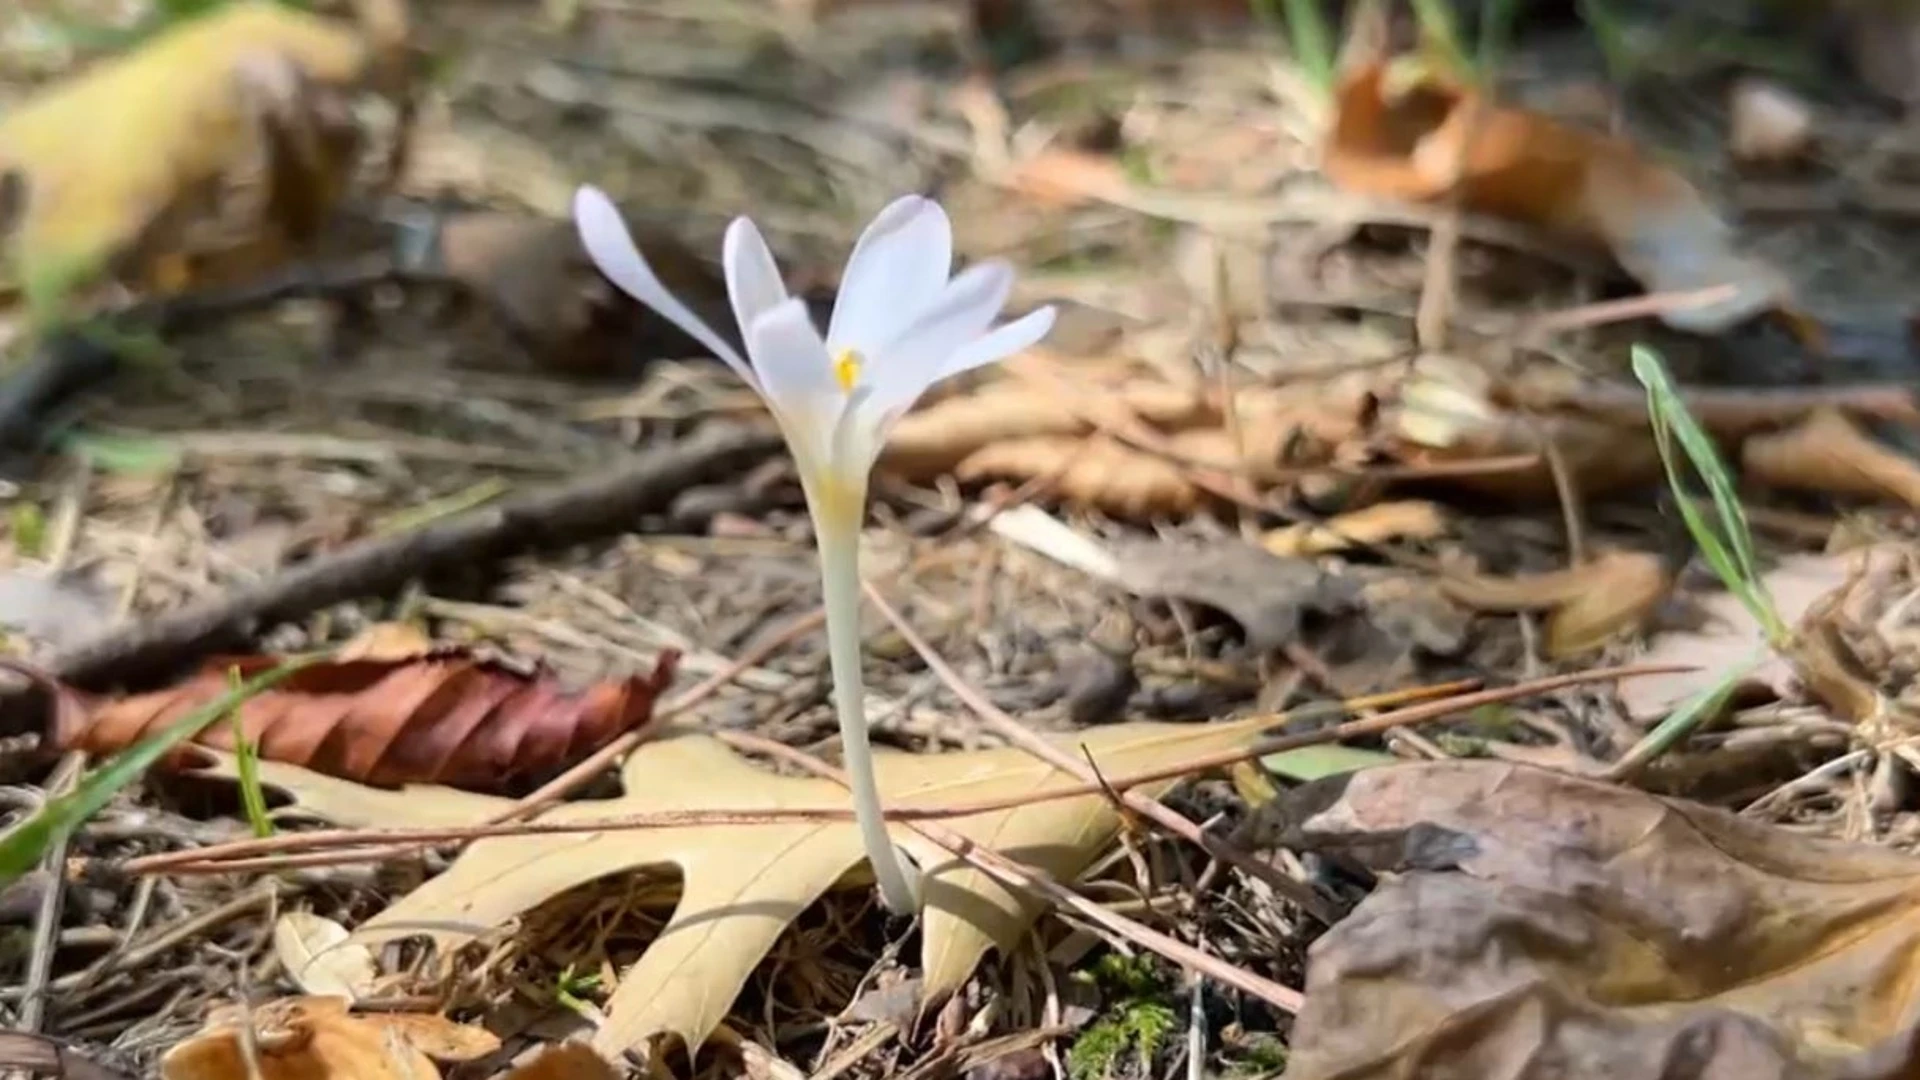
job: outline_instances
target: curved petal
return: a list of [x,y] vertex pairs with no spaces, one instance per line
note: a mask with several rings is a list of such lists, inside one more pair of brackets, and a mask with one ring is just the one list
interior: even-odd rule
[[730,300],[743,341],[758,317],[788,298],[788,294],[776,262],[761,233],[750,219],[740,216],[730,223],[723,242],[723,267]]
[[1004,260],[988,260],[968,268],[946,285],[939,299],[869,361],[868,379],[875,389],[867,407],[878,415],[909,406],[927,388],[943,377],[950,357],[987,331],[1011,292],[1013,271]]
[[844,271],[828,329],[827,340],[830,353],[850,347],[869,354],[899,334],[926,306],[936,301],[947,282],[952,262],[952,234],[949,219],[938,203],[913,194],[894,201],[881,211],[858,239]]
[[749,348],[764,397],[777,418],[802,469],[811,472],[826,467],[832,434],[844,411],[846,398],[837,381],[826,348],[813,325],[806,304],[799,298],[787,298],[757,317],[748,331]]
[[582,243],[597,268],[618,287],[677,326],[757,387],[751,368],[734,349],[666,289],[633,242],[620,211],[602,190],[584,185],[576,192],[573,209],[576,226]]
[[1040,308],[972,340],[950,354],[935,381],[939,381],[1006,358],[1035,345],[1051,331],[1056,317],[1056,309],[1049,305]]

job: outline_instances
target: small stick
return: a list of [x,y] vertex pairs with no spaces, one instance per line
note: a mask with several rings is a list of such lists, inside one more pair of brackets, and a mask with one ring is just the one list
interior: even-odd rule
[[[224,860],[276,852],[352,847],[384,843],[431,843],[465,841],[495,836],[549,834],[723,824],[754,824],[852,820],[847,808],[792,809],[739,811],[722,810],[665,812],[572,822],[527,822],[417,829],[347,829],[323,830],[228,842],[190,850],[161,853],[130,860],[120,866],[128,873],[210,873],[364,861],[368,855],[383,856],[388,849],[378,848],[313,861],[267,860],[246,863]],[[1174,765],[1106,779],[1106,785],[1122,791],[1144,784],[1177,778],[1278,752],[1370,735],[1472,709],[1575,686],[1635,676],[1695,670],[1684,665],[1638,665],[1555,676],[1508,687],[1452,695],[1318,730],[1268,739],[1251,746],[1202,756]],[[1105,794],[1101,784],[1084,784],[1047,791],[932,808],[896,808],[886,812],[889,821],[917,822],[975,815],[1063,799]],[[1269,716],[1273,725],[1315,715],[1321,710],[1306,709]],[[1328,712],[1379,706],[1378,699],[1336,703]]]

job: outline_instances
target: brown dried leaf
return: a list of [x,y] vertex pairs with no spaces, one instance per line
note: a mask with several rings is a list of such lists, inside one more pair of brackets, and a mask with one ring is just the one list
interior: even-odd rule
[[1550,611],[1546,637],[1547,654],[1560,659],[1596,649],[1622,632],[1640,627],[1666,594],[1672,581],[1660,557],[1647,553],[1615,550],[1599,553],[1587,563],[1569,569],[1501,578],[1453,568],[1439,578],[1444,593],[1458,602],[1485,611]]
[[1920,863],[1882,848],[1829,842],[1700,806],[1545,770],[1486,762],[1448,762],[1371,769],[1301,788],[1258,812],[1248,835],[1348,855],[1384,874],[1374,893],[1310,949],[1305,1007],[1295,1022],[1288,1076],[1300,1080],[1499,1076],[1527,1080],[1566,1076],[1894,1080],[1920,1068]]
[[[804,822],[692,826],[489,838],[468,845],[448,870],[381,912],[356,932],[359,941],[431,932],[442,943],[461,942],[586,882],[642,867],[678,867],[684,885],[669,924],[619,981],[593,1046],[612,1055],[669,1032],[696,1048],[706,1041],[758,964],[794,918],[861,864],[861,844],[853,822]],[[663,811],[846,807],[846,790],[826,780],[769,774],[705,735],[681,734],[644,743],[623,765],[624,794],[617,799],[567,803],[545,812],[538,821],[578,822]],[[989,947],[1009,948],[1021,940],[1041,907],[901,827],[893,835],[927,871],[921,964],[926,995],[939,999],[963,984]],[[1014,748],[936,755],[876,754],[878,783],[888,805],[951,806],[1076,786],[1077,780]],[[272,762],[262,762],[262,782],[293,795],[299,808],[345,826],[447,826],[491,820],[512,804],[507,800],[420,784],[397,791],[375,789]],[[1100,856],[1120,824],[1110,799],[1084,795],[983,813],[947,822],[981,846],[1012,853],[1062,880],[1071,880]],[[1201,725],[1123,723],[1057,741],[1072,754],[1089,755],[1103,774],[1118,775],[1248,745],[1267,725],[1255,720]]]
[[1434,539],[1446,533],[1447,523],[1443,509],[1437,503],[1421,500],[1406,500],[1380,503],[1336,516],[1319,525],[1301,523],[1270,531],[1262,539],[1262,546],[1272,554],[1282,557],[1309,556],[1347,550],[1357,545],[1371,545],[1402,539]]
[[282,999],[250,1009],[232,1005],[214,1008],[200,1031],[170,1049],[160,1061],[161,1080],[435,1080],[442,1075],[434,1061],[458,1062],[474,1059],[498,1049],[499,1040],[486,1031],[432,1015],[388,1013],[351,1014],[345,1001],[331,996]]
[[[239,725],[261,756],[379,785],[428,781],[491,790],[558,770],[650,719],[655,700],[672,678],[676,656],[664,652],[653,673],[568,691],[547,671],[522,674],[459,649],[443,649],[412,657],[325,661],[300,670],[273,689],[248,700],[239,710]],[[215,660],[191,679],[169,689],[81,708],[56,709],[50,739],[56,747],[108,754],[136,743],[229,691],[234,671],[244,678],[276,667],[277,658],[259,656]],[[233,724],[216,722],[199,736],[200,745],[229,750],[234,746]]]
[[1180,467],[1164,458],[1128,447],[1106,437],[1060,436],[1035,436],[1002,440],[976,451],[958,464],[954,475],[966,482],[1001,479],[1021,482],[1049,477],[1051,492],[1070,502],[1097,507],[1116,516],[1128,518],[1172,517],[1191,513],[1201,502],[1201,494]]
[[1156,379],[1132,378],[1113,383],[1092,377],[1072,379],[1073,390],[1084,398],[1075,403],[1021,381],[1003,378],[987,384],[975,392],[949,397],[903,418],[890,435],[881,463],[912,479],[925,479],[952,469],[977,452],[1001,442],[1035,436],[1081,435],[1092,430],[1082,411],[1102,404],[1168,431],[1219,421],[1219,414],[1198,391]]
[[1891,499],[1920,509],[1920,463],[1878,442],[1838,410],[1824,408],[1789,430],[1749,438],[1742,447],[1742,465],[1748,477],[1770,486],[1819,494],[1848,495],[1874,500]]
[[1429,75],[1410,87],[1390,86],[1389,64],[1383,55],[1351,66],[1337,90],[1337,115],[1323,157],[1323,170],[1335,183],[1370,194],[1422,201],[1456,197],[1466,209],[1513,219],[1606,246],[1622,266],[1650,292],[1679,292],[1733,284],[1735,294],[1720,302],[1664,312],[1661,317],[1671,326],[1698,333],[1718,332],[1776,306],[1784,291],[1783,279],[1770,268],[1736,251],[1730,231],[1691,184],[1623,140],[1569,126],[1540,113],[1495,105],[1478,92]]

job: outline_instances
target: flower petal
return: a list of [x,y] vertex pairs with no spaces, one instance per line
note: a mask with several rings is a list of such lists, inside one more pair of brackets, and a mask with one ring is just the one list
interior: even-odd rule
[[935,381],[939,381],[1006,358],[1033,346],[1051,332],[1057,311],[1050,305],[1035,310],[984,335],[975,338],[950,354]]
[[848,347],[870,354],[892,339],[928,305],[936,301],[948,279],[952,262],[952,234],[949,219],[938,203],[912,194],[896,200],[881,211],[858,239],[842,277],[827,335],[828,349],[835,354]]
[[1011,292],[1013,271],[1003,260],[987,260],[968,268],[949,282],[936,302],[869,361],[868,379],[875,388],[866,408],[878,415],[909,407],[930,385],[944,377],[949,358],[987,331]]
[[802,298],[788,298],[761,314],[748,330],[749,348],[764,396],[775,415],[802,469],[811,473],[827,466],[831,436],[845,408],[846,398],[836,379],[831,362]]
[[761,233],[750,219],[740,216],[730,223],[723,242],[723,267],[731,304],[743,339],[757,318],[786,299],[788,294],[776,262]]
[[605,193],[591,186],[581,186],[574,198],[574,220],[583,245],[599,270],[624,292],[664,317],[733,368],[742,377],[757,387],[752,371],[740,354],[667,290],[636,247],[618,209]]

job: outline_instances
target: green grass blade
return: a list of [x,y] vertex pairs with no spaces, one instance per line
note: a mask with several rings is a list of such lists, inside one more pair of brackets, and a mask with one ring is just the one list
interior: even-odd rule
[[[234,708],[229,715],[233,733],[236,768],[243,809],[255,838],[266,838],[274,835],[276,830],[269,816],[259,772],[259,752],[257,743],[247,737],[242,723],[240,709]],[[243,684],[237,668],[229,668],[230,689],[236,690]]]
[[0,836],[0,889],[36,867],[56,838],[82,824],[177,745],[189,740],[257,694],[277,684],[313,660],[296,658],[239,685],[215,700],[175,722],[164,731],[120,753],[82,779],[73,792],[48,801],[24,821]]
[[1252,0],[1254,11],[1261,20],[1278,31],[1288,44],[1289,51],[1313,84],[1323,92],[1331,94],[1334,84],[1335,51],[1332,34],[1321,10],[1319,0],[1284,0],[1284,15],[1276,5],[1282,0]]
[[[1693,418],[1656,352],[1643,346],[1634,347],[1632,369],[1647,391],[1650,423],[1663,466],[1685,524],[1709,565],[1761,625],[1769,641],[1778,648],[1792,636],[1767,593],[1759,573],[1749,525],[1731,474],[1708,435]],[[1689,491],[1681,468],[1681,454],[1707,488],[1718,522],[1709,522]]]
[[1698,726],[1722,712],[1741,681],[1758,666],[1761,658],[1755,657],[1732,670],[1715,683],[1697,692],[1684,701],[1659,724],[1644,736],[1608,770],[1608,779],[1625,780],[1635,775],[1649,763],[1668,752],[1691,734]]

